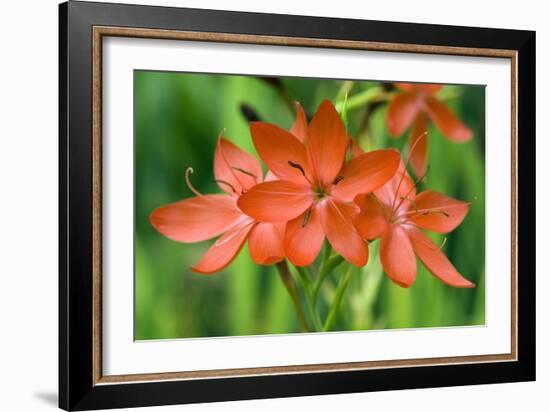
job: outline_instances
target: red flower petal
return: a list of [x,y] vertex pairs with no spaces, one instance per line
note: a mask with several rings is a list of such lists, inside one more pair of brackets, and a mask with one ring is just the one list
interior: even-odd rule
[[416,93],[412,92],[402,92],[394,96],[390,103],[388,108],[386,120],[389,131],[392,136],[399,136],[410,126],[419,112],[421,106],[420,103],[421,101]]
[[218,239],[214,243],[206,253],[202,257],[199,263],[191,268],[192,271],[200,273],[207,274],[219,271],[223,269],[232,262],[241,249],[246,239],[248,234],[254,225],[253,220],[248,220],[231,229]]
[[410,92],[414,91],[416,85],[412,83],[399,83],[394,83],[394,85],[399,89],[403,91]]
[[328,239],[333,248],[349,262],[358,267],[364,266],[368,260],[368,245],[357,232],[353,223],[353,217],[355,210],[355,206],[327,199],[320,204],[321,220],[323,228]]
[[325,236],[323,228],[321,223],[320,214],[318,206],[313,206],[303,214],[292,220],[287,223],[284,239],[284,246],[285,252],[289,260],[296,266],[306,266],[311,264],[317,257],[323,244]]
[[251,133],[255,147],[260,157],[272,172],[280,179],[293,181],[305,184],[309,184],[298,167],[291,166],[290,162],[301,167],[311,181],[312,174],[305,146],[293,135],[277,126],[268,123],[260,122],[253,122],[250,126]]
[[248,215],[260,221],[275,222],[285,222],[298,216],[311,206],[314,199],[314,195],[309,187],[294,182],[282,180],[265,182],[255,186],[243,195],[239,197],[237,203],[240,209]]
[[426,114],[422,113],[419,113],[414,122],[411,132],[409,146],[409,158],[410,164],[416,176],[423,176],[426,170],[426,166],[428,153],[427,118]]
[[431,94],[435,93],[441,89],[444,85],[436,84],[432,84],[410,83],[395,83],[396,87],[404,91],[415,92],[423,92]]
[[416,209],[411,210],[412,215],[409,220],[415,223],[425,229],[439,233],[446,233],[455,229],[464,219],[468,211],[468,203],[451,198],[434,191],[427,191],[420,193],[415,199]]
[[381,239],[380,248],[380,259],[385,272],[393,282],[403,287],[410,287],[414,282],[416,275],[416,258],[407,233],[400,225],[388,225]]
[[212,238],[228,230],[247,217],[236,207],[235,198],[227,195],[205,195],[162,206],[154,210],[150,216],[150,221],[154,228],[165,236],[173,240],[181,242],[197,242]]
[[307,118],[303,109],[299,102],[295,102],[296,110],[296,118],[294,123],[290,131],[300,142],[305,143],[307,140],[307,131],[308,127]]
[[416,84],[415,87],[417,91],[423,92],[429,94],[433,94],[437,92],[442,89],[443,85],[439,84]]
[[270,265],[282,261],[285,257],[283,245],[283,239],[285,227],[285,223],[273,223],[259,222],[251,229],[248,239],[248,246],[250,255],[255,263],[263,265]]
[[234,193],[241,194],[243,190],[247,190],[256,184],[262,182],[262,169],[258,160],[248,153],[242,150],[228,140],[222,138],[218,140],[215,154],[214,163],[214,175],[221,189],[230,194]]
[[343,164],[346,150],[346,136],[344,127],[340,118],[333,105],[326,99],[319,107],[309,125],[308,132],[308,136],[307,149],[314,174],[318,183],[324,185],[328,185],[335,179]]
[[360,208],[360,213],[355,219],[355,225],[360,235],[365,239],[371,240],[382,236],[387,225],[387,219],[384,212],[384,209],[379,200],[375,199],[373,194],[361,194],[356,197],[354,201]]
[[466,279],[459,273],[442,252],[439,247],[432,242],[427,236],[418,229],[414,227],[410,227],[408,231],[414,251],[424,264],[428,270],[442,281],[450,286],[462,288],[470,288],[475,287],[475,284]]
[[447,105],[435,97],[431,96],[425,100],[426,105],[426,109],[431,119],[435,125],[441,132],[445,136],[449,139],[456,142],[464,142],[469,141],[472,137],[472,131],[462,123],[450,109]]
[[382,150],[372,151],[359,156],[348,163],[340,173],[336,184],[332,185],[331,194],[335,197],[344,202],[349,202],[353,200],[357,194],[364,193],[368,193],[382,186],[392,178],[399,166],[400,160],[400,154],[391,148],[390,150]]

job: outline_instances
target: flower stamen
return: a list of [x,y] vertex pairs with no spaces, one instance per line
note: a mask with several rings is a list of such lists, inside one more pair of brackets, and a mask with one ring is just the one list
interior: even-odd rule
[[289,165],[290,166],[299,170],[308,183],[313,184],[307,176],[303,167],[298,163],[288,160],[287,162]]
[[291,167],[298,169],[299,169],[303,176],[306,177],[305,171],[301,165],[297,163],[293,162],[289,160],[288,163]]
[[194,173],[194,169],[192,167],[188,167],[185,172],[185,177],[186,183],[188,187],[195,195],[200,197],[204,197],[204,195],[197,190],[193,185],[190,180],[190,174]]
[[446,245],[448,238],[446,237],[445,236],[442,242],[439,246],[434,243],[424,239],[420,240],[420,244],[421,243],[426,247],[432,250],[440,250]]
[[418,207],[416,202],[415,199],[411,198],[408,196],[402,196],[401,199],[404,200],[408,200],[410,202],[412,207],[413,207],[415,212],[418,212]]
[[433,208],[429,208],[417,209],[413,211],[408,211],[401,216],[409,216],[417,214],[425,216],[430,214],[437,213],[443,214],[446,217],[450,217],[450,213],[448,211],[451,209],[464,206],[461,204],[458,204],[454,205],[449,205],[445,206],[445,210],[437,207]]
[[[407,154],[407,158],[406,160],[404,169],[399,182],[396,188],[394,195],[394,202],[395,204],[395,199],[397,199],[397,194],[403,181],[406,174],[406,169],[410,161],[411,156],[418,144],[423,138],[427,138],[428,133],[429,132],[425,131],[417,138]],[[394,208],[394,204],[393,203],[391,209],[393,210],[397,210],[401,204],[403,202],[401,201],[399,205],[399,206]],[[426,171],[421,179],[418,182],[423,179],[426,175]],[[414,186],[415,188],[416,186],[416,182]]]
[[[223,150],[220,152],[225,163],[231,172],[236,181],[243,189],[241,194],[244,193],[244,188],[245,186],[239,177],[234,171],[237,170],[245,174],[250,175],[256,179],[257,180],[256,176],[240,168],[230,166],[230,165],[227,159]],[[220,133],[218,139],[218,141],[222,138],[226,130],[224,127]]]
[[[426,177],[427,171],[426,169],[426,172],[415,181],[414,181],[412,186],[406,194],[405,196],[401,196],[399,202],[394,208],[392,204],[392,209],[394,213],[400,208],[404,201],[405,200],[412,200],[408,197],[412,192],[422,180]],[[406,169],[403,173],[403,176],[406,172]],[[397,190],[396,192],[396,199],[397,197]]]
[[216,179],[215,182],[219,184],[221,184],[227,186],[231,189],[233,193],[238,194],[236,190],[233,185],[232,185],[228,182],[224,180],[218,179]]
[[424,216],[435,213],[440,213],[444,215],[446,217],[450,217],[449,213],[443,210],[428,210],[422,213]]
[[256,180],[257,180],[257,176],[254,174],[246,170],[239,167],[231,167],[231,169],[238,171],[255,179]]
[[340,175],[336,177],[333,183],[335,185],[336,185],[345,178],[343,177],[345,176]]
[[311,209],[309,209],[305,212],[302,224],[302,227],[305,227],[307,224],[311,213]]

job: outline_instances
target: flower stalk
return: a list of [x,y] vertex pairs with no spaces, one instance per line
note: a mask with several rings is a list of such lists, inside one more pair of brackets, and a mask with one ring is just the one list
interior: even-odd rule
[[348,269],[344,275],[340,278],[333,301],[328,314],[327,318],[323,327],[323,331],[330,331],[333,327],[337,319],[344,294],[348,286],[352,276],[353,270],[353,266],[348,265]]
[[304,267],[296,266],[296,270],[299,276],[301,282],[309,312],[313,326],[314,331],[321,331],[323,326],[319,315],[316,309],[315,303],[313,299],[313,295],[312,282]]
[[304,332],[308,332],[311,330],[308,326],[299,295],[296,285],[293,279],[288,266],[287,262],[284,260],[276,264],[278,271],[280,277],[292,300],[301,329]]
[[335,106],[337,110],[340,114],[345,104],[347,111],[353,110],[364,107],[368,103],[374,101],[384,101],[390,99],[391,94],[378,87],[373,87],[347,98],[346,103],[344,100],[337,102]]
[[313,286],[312,294],[314,303],[316,304],[318,295],[321,287],[323,283],[329,274],[344,261],[343,257],[339,255],[330,256],[332,249],[327,241],[325,249],[325,254],[323,258],[323,261],[320,267],[318,275],[315,282]]

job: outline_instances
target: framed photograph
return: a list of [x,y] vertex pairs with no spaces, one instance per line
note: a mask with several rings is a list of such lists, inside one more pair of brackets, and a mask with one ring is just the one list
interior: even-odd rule
[[59,404],[65,410],[81,410],[535,380],[535,32],[523,31],[69,1],[60,5],[60,309]]

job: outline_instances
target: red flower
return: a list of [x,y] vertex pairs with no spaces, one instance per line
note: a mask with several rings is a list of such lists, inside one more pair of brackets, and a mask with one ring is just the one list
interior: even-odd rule
[[202,195],[192,187],[186,172],[187,184],[197,196],[160,207],[152,212],[150,220],[155,229],[172,240],[187,243],[203,241],[223,234],[211,247],[192,270],[201,273],[210,273],[222,270],[237,256],[247,238],[250,256],[258,264],[273,264],[284,259],[283,243],[284,223],[271,223],[259,222],[244,214],[237,206],[236,202],[240,195],[262,181],[262,168],[256,159],[227,140],[222,138],[218,141],[214,162],[214,172],[217,183],[227,194]]
[[361,211],[356,220],[357,229],[366,240],[381,237],[380,252],[380,259],[385,272],[395,283],[405,287],[411,286],[416,276],[416,254],[429,271],[445,283],[451,286],[464,288],[475,287],[473,283],[464,278],[454,267],[440,249],[420,228],[439,233],[446,233],[452,231],[461,223],[468,211],[468,204],[429,190],[417,194],[415,184],[407,174],[405,167],[401,164],[400,169],[386,185],[372,193],[358,195],[355,200]]
[[311,264],[318,255],[326,235],[333,248],[348,261],[357,266],[365,265],[368,258],[368,246],[355,229],[353,222],[356,207],[351,202],[358,193],[368,192],[378,188],[390,179],[399,165],[399,154],[392,150],[383,150],[362,154],[345,164],[346,151],[350,143],[346,137],[345,129],[333,105],[325,99],[308,125],[302,109],[298,106],[296,122],[290,133],[272,124],[257,122],[251,124],[251,132],[258,154],[274,175],[280,180],[258,184],[238,199],[238,205],[245,213],[260,221],[273,222],[287,222],[284,238],[284,252],[293,264],[303,266]]
[[441,85],[429,84],[419,84],[397,83],[399,91],[392,99],[389,105],[387,115],[387,125],[392,136],[399,136],[412,125],[410,137],[409,147],[416,145],[416,150],[410,156],[411,166],[417,176],[423,175],[425,171],[428,148],[428,140],[423,138],[421,142],[416,141],[427,132],[428,119],[432,121],[441,133],[452,141],[461,143],[468,141],[472,138],[472,131],[461,122],[445,103],[435,95],[442,87]]

